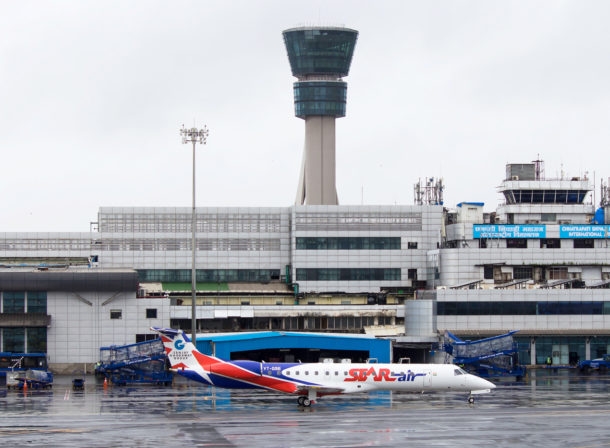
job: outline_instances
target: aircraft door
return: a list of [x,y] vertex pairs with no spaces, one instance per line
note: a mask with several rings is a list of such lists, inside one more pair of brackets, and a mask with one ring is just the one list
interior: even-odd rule
[[426,370],[422,373],[425,373],[425,376],[422,376],[423,386],[425,388],[430,387],[432,384],[432,373],[430,370]]

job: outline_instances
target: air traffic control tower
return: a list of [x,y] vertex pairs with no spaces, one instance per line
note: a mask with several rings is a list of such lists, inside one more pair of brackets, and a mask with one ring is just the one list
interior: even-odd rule
[[335,147],[335,119],[346,115],[347,83],[341,79],[348,74],[358,34],[355,30],[339,27],[300,27],[284,30],[283,35],[293,76],[299,80],[294,83],[294,93],[295,115],[305,120],[305,144],[296,201],[298,205],[337,205]]

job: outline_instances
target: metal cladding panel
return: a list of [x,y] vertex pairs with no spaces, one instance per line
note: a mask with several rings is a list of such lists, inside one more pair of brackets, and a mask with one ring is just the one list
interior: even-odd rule
[[535,166],[532,162],[527,164],[508,164],[506,167],[506,180],[513,180],[511,179],[520,180],[535,180]]
[[437,334],[436,309],[436,300],[427,300],[419,299],[405,301],[405,330],[406,336],[417,337],[435,336]]
[[38,271],[26,272],[0,272],[0,291],[90,291],[94,292],[101,291],[137,291],[138,283],[138,277],[136,271],[114,272],[92,271],[90,272],[69,272]]

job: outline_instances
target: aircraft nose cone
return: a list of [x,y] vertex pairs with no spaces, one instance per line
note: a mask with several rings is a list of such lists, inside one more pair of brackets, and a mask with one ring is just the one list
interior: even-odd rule
[[495,389],[496,387],[497,386],[493,383],[489,381],[479,377],[477,377],[477,385],[482,389]]
[[470,375],[469,381],[468,383],[471,389],[476,390],[493,389],[497,388],[495,384],[489,381],[479,377],[472,375]]

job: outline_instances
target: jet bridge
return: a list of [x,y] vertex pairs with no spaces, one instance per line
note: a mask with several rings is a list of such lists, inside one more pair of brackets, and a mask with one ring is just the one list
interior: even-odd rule
[[443,348],[446,354],[447,361],[459,365],[469,372],[484,377],[492,377],[515,376],[517,380],[521,380],[526,374],[526,368],[518,364],[518,347],[512,336],[517,330],[505,334],[473,341],[465,341],[448,331],[445,331]]

